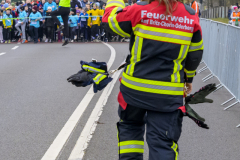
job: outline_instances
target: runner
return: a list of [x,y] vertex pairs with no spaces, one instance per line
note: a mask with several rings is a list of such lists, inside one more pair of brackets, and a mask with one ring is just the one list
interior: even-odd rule
[[[68,18],[70,11],[71,1],[69,0],[61,0],[59,3],[59,8],[57,10],[53,11],[51,15],[54,20],[59,27],[59,29],[55,32],[58,32],[62,30],[63,30],[63,32],[65,39],[64,43],[61,45],[63,46],[67,45],[69,42],[69,33]],[[60,16],[60,14],[63,20],[63,24],[61,24],[57,17],[58,16]],[[72,1],[76,1],[78,0],[74,0]]]

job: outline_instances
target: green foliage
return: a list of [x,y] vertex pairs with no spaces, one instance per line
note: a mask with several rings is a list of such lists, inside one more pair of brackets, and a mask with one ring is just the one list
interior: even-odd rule
[[213,18],[215,19],[210,19],[212,20],[224,23],[228,24],[229,20],[228,18]]

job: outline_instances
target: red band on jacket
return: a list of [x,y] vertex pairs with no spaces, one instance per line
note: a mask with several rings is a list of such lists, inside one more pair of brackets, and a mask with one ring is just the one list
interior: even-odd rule
[[118,101],[120,106],[125,110],[127,106],[127,104],[124,99],[121,92],[119,92],[118,97]]
[[182,106],[177,109],[179,109],[184,113],[186,113],[186,109],[185,106]]

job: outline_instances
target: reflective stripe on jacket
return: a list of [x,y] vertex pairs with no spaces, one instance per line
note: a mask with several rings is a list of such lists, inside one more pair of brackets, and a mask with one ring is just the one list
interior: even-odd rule
[[[163,5],[159,5],[158,0],[146,5],[146,2],[141,2],[131,6],[125,7],[124,1],[120,0],[108,0],[103,19],[103,25],[107,31],[111,31],[124,37],[130,37],[130,53],[131,53],[127,59],[128,64],[123,73],[120,89],[123,95],[124,99],[128,104],[151,110],[170,112],[176,110],[178,107],[183,105],[183,90],[185,81],[191,84],[197,68],[201,60],[204,46],[203,45],[201,30],[199,23],[199,19],[194,10],[190,7],[179,2],[178,2],[176,10],[170,15],[165,14],[166,7]],[[184,79],[184,74],[186,74],[187,80]]]

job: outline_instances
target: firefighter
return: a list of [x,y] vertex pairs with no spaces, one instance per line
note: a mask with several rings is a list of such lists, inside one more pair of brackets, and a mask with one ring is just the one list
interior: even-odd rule
[[198,16],[191,7],[175,0],[152,0],[139,2],[131,6],[125,7],[124,0],[108,0],[104,15],[102,20],[106,31],[110,31],[123,37],[130,37],[130,54],[127,59],[127,64],[122,75],[120,90],[118,97],[119,107],[119,115],[120,119],[117,124],[118,134],[119,160],[128,160],[132,159],[139,160],[143,160],[145,124],[146,126],[146,139],[149,149],[149,160],[176,160],[178,157],[178,143],[181,133],[183,115],[179,107],[183,106],[184,87],[186,86],[188,95],[192,90],[192,83],[193,79],[196,74],[196,70],[202,58],[203,50],[203,45],[201,29]]

